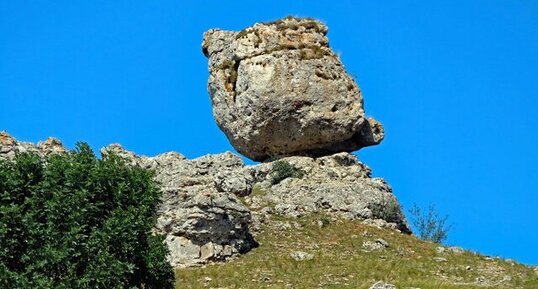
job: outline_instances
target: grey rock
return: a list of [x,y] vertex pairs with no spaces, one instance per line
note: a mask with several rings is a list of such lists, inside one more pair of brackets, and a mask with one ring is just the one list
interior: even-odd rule
[[396,289],[398,288],[394,285],[387,283],[386,283],[382,281],[378,281],[369,288],[372,289]]
[[377,251],[386,249],[389,245],[385,240],[381,239],[377,239],[373,241],[367,241],[363,242],[362,247],[364,249],[367,251]]
[[433,260],[436,262],[440,262],[438,263],[443,262],[447,262],[447,259],[443,257],[433,257]]
[[[395,223],[390,223],[382,219],[366,219],[362,221],[362,225],[363,224],[381,229],[387,229],[398,230],[398,225]],[[353,217],[349,218],[352,219],[353,219]]]
[[312,260],[314,257],[314,255],[312,254],[300,251],[295,251],[291,253],[290,252],[290,257],[297,261],[299,261]]
[[277,204],[274,209],[277,214],[290,216],[291,217],[298,218],[302,216],[303,215],[302,211],[298,205],[292,204],[283,203],[281,204]]
[[279,221],[275,221],[274,220],[273,225],[277,230],[279,230],[283,231],[292,229],[292,225],[288,222]]
[[[257,245],[249,230],[259,230],[260,224],[270,218],[271,214],[298,217],[313,213],[322,213],[357,220],[379,227],[397,229],[406,233],[410,232],[408,224],[391,189],[383,179],[371,178],[371,170],[357,160],[356,156],[345,152],[317,158],[302,156],[281,158],[303,172],[303,177],[290,177],[277,184],[271,182],[272,162],[246,166],[239,157],[229,152],[205,156],[191,160],[176,152],[165,153],[154,157],[140,156],[126,150],[117,143],[100,150],[104,158],[113,153],[125,158],[129,164],[155,170],[155,178],[163,191],[162,202],[158,208],[154,233],[164,235],[171,252],[169,259],[173,266],[180,267],[204,264],[208,262],[227,260],[247,251]],[[17,141],[5,133],[0,133],[0,158],[8,158],[19,152],[34,151],[41,155],[66,151],[55,138],[37,145]],[[256,194],[244,196],[243,200],[250,208],[246,207],[238,197],[251,193],[254,186]],[[381,242],[374,242],[376,246],[387,247]],[[293,223],[290,229],[301,229]],[[253,221],[251,209],[257,214]]]
[[445,247],[439,246],[436,248],[436,253],[439,254],[441,254],[445,252],[446,251]]
[[225,171],[217,172],[214,178],[214,181],[216,189],[221,192],[233,193],[239,196],[246,196],[251,192],[253,180],[252,176],[248,175],[241,171],[229,170],[231,171]]
[[240,178],[239,171],[244,165],[241,159],[229,152],[215,155],[208,155],[192,160],[186,159],[183,155],[174,152],[166,153],[153,157],[139,156],[126,150],[117,143],[100,150],[105,158],[111,152],[126,158],[131,164],[155,170],[155,178],[160,184],[163,191],[163,198],[157,212],[157,221],[153,232],[166,236],[165,240],[170,250],[169,262],[175,267],[183,267],[204,264],[211,261],[223,261],[252,249],[256,244],[248,229],[251,224],[251,212],[237,198],[232,192],[240,193],[241,184],[237,185],[238,181],[230,180],[233,176]]
[[261,213],[265,215],[269,215],[274,213],[273,209],[270,207],[263,207],[260,211]]
[[200,246],[192,243],[190,240],[184,237],[170,235],[166,235],[165,241],[169,249],[170,253],[168,257],[169,261],[173,266],[177,266],[181,264],[192,264],[196,262],[192,260],[200,260]]
[[209,73],[208,87],[213,107],[213,114],[218,125],[238,152],[254,160],[265,160],[271,157],[286,155],[324,155],[345,151],[353,151],[363,147],[378,144],[384,137],[383,128],[379,122],[365,117],[362,93],[353,78],[349,76],[339,58],[330,48],[325,25],[317,20],[289,17],[268,23],[258,23],[239,32],[212,29],[205,33],[202,45],[203,52],[208,59]]
[[460,247],[450,247],[449,246],[448,251],[454,254],[459,255],[464,253],[464,250]]
[[5,131],[0,131],[0,160],[13,159],[17,153],[31,152],[34,153],[41,157],[48,156],[52,154],[59,154],[67,152],[60,140],[50,137],[46,140],[38,143],[37,145],[27,142],[20,142],[11,136]]
[[37,149],[40,151],[45,155],[66,153],[67,151],[60,140],[56,138],[50,137],[48,139],[44,141],[37,144]]
[[387,248],[385,247],[389,247],[389,243],[383,239],[379,238],[375,240],[375,242],[380,244],[384,247]]
[[248,167],[254,177],[254,184],[271,193],[257,196],[261,203],[269,203],[276,204],[274,211],[278,214],[296,217],[314,212],[326,212],[350,219],[364,219],[377,220],[367,222],[387,228],[394,228],[406,233],[410,232],[409,226],[401,209],[388,184],[383,179],[370,177],[371,172],[369,168],[358,161],[356,156],[349,153],[340,153],[318,158],[304,157],[287,157],[279,160],[287,162],[303,172],[303,178],[288,178],[277,184],[272,184],[270,171],[273,163],[264,163]]

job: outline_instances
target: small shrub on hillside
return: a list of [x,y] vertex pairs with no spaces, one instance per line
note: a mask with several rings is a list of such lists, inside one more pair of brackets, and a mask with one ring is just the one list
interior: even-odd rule
[[321,225],[321,227],[325,227],[331,224],[331,219],[327,216],[322,216],[319,221],[319,222]]
[[155,210],[161,194],[154,182],[152,172],[140,168],[127,166],[122,158],[112,155],[98,161],[87,144],[78,144],[75,151],[42,159],[34,154],[20,154],[12,161],[0,161],[0,288],[173,288],[173,271],[165,259],[168,252],[162,237],[150,234],[154,219]]
[[382,219],[388,222],[398,222],[401,218],[401,209],[397,201],[393,200],[388,197],[383,197],[380,201],[376,203],[372,203],[369,207],[372,213],[374,218],[378,219]]
[[448,233],[453,226],[453,224],[447,224],[448,216],[440,217],[436,211],[434,205],[430,205],[427,212],[422,211],[415,203],[409,211],[412,221],[413,227],[417,230],[417,235],[420,239],[437,243],[441,243],[445,241],[448,236]]
[[305,173],[288,162],[283,160],[279,160],[274,162],[273,162],[270,174],[272,178],[272,183],[277,184],[287,178],[302,178]]

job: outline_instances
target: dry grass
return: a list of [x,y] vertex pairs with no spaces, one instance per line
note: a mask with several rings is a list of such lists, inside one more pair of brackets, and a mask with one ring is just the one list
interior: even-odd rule
[[[437,244],[421,241],[414,237],[397,233],[393,231],[366,226],[357,222],[338,220],[320,228],[318,221],[327,216],[311,216],[295,220],[273,216],[272,220],[295,222],[300,223],[301,229],[281,230],[268,223],[256,238],[261,243],[260,247],[233,261],[223,264],[210,265],[198,268],[180,269],[176,271],[177,288],[369,288],[375,281],[382,280],[396,285],[400,288],[413,287],[425,289],[430,288],[448,289],[457,288],[538,288],[538,275],[529,267],[504,261],[499,259],[489,260],[482,256],[469,252],[457,255],[453,253],[436,253]],[[363,241],[381,238],[389,242],[389,247],[383,251],[366,252],[362,247]],[[314,254],[313,260],[303,261],[295,261],[288,255],[295,250]],[[447,262],[437,262],[432,259],[436,256],[446,258]]]

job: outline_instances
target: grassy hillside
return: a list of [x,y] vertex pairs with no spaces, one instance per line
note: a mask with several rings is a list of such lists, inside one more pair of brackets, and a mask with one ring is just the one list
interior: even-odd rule
[[[443,253],[437,244],[422,241],[413,236],[404,235],[388,229],[381,229],[361,224],[355,221],[338,220],[319,215],[294,219],[286,219],[274,216],[262,226],[262,230],[255,238],[261,243],[258,248],[228,263],[209,265],[204,267],[181,269],[176,270],[176,288],[368,288],[376,281],[382,280],[395,285],[399,288],[526,288],[538,288],[538,273],[533,268],[512,262],[483,256],[470,252],[454,252],[446,247]],[[376,250],[362,246],[369,241],[375,243],[377,239],[383,239],[388,243],[388,247]],[[296,261],[290,254],[297,251],[301,251],[311,255],[309,260]]]

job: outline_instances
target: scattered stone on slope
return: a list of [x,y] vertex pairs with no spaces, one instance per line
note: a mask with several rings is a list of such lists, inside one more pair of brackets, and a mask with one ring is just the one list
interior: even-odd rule
[[369,288],[372,289],[396,289],[398,288],[394,285],[387,283],[386,283],[382,281],[378,281]]
[[368,241],[363,242],[362,247],[364,249],[369,252],[372,251],[378,251],[383,250],[389,246],[388,242],[382,239],[377,239],[373,241],[366,240]]
[[382,125],[373,119],[365,117],[361,92],[355,81],[345,70],[339,58],[331,49],[326,35],[328,30],[324,24],[313,19],[289,17],[268,23],[258,23],[239,32],[212,29],[205,33],[202,46],[203,52],[208,59],[209,75],[208,88],[212,102],[214,119],[238,152],[254,160],[262,161],[275,156],[306,155],[320,156],[345,151],[349,152],[381,142],[384,134]]
[[454,247],[449,247],[447,248],[449,252],[450,252],[454,254],[459,255],[464,253],[464,251],[461,247],[457,247],[453,246]]
[[441,254],[445,252],[446,251],[445,247],[441,246],[438,246],[436,249],[436,253],[439,254]]
[[300,251],[295,251],[291,253],[290,252],[290,257],[297,261],[301,261],[310,260],[314,258],[314,255],[312,254]]

